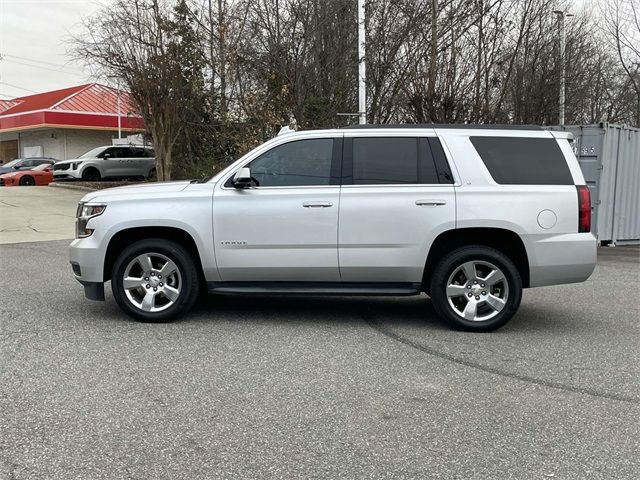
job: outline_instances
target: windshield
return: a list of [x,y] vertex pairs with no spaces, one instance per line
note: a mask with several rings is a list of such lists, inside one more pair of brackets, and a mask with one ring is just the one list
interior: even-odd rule
[[1,166],[7,167],[11,167],[19,163],[22,159],[18,159],[11,161]]
[[48,163],[43,163],[31,169],[31,170],[36,171],[43,171],[52,166]]
[[85,153],[78,158],[94,158],[96,157],[105,150],[105,147],[97,147]]

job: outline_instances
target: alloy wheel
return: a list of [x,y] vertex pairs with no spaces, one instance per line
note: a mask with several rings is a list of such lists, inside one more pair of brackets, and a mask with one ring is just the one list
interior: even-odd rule
[[145,312],[158,312],[168,309],[178,300],[183,286],[180,271],[175,262],[163,254],[151,252],[139,255],[130,261],[124,271],[123,280],[123,286],[126,297],[132,305]]
[[455,268],[447,281],[446,295],[449,304],[456,314],[467,321],[486,321],[496,316],[505,308],[509,295],[509,289],[506,277],[502,270],[490,262],[482,261],[468,261]]

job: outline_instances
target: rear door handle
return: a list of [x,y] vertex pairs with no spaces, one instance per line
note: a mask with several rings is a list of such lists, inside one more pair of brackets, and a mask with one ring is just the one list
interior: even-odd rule
[[426,200],[416,200],[415,204],[419,206],[428,206],[432,207],[444,205],[446,204],[446,201],[444,200],[424,199]]
[[320,201],[312,201],[308,202],[304,202],[302,207],[309,208],[325,208],[332,207],[333,203],[332,202]]

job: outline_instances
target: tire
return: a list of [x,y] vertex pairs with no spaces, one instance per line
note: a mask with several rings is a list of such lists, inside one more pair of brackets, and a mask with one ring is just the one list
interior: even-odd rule
[[486,332],[495,330],[506,324],[517,312],[522,296],[522,282],[520,274],[513,262],[500,251],[484,246],[466,246],[455,250],[444,256],[435,268],[431,280],[430,290],[432,303],[438,315],[456,329],[477,332]]
[[154,166],[149,172],[146,178],[147,181],[153,181],[156,175],[156,169]]
[[34,186],[35,184],[35,180],[33,177],[26,175],[20,179],[19,185],[22,186]]
[[[155,323],[167,322],[176,319],[191,309],[198,297],[201,284],[197,268],[192,255],[181,245],[172,241],[160,238],[151,238],[133,243],[122,252],[115,261],[111,277],[112,291],[116,301],[122,310],[136,320]],[[129,281],[125,290],[125,276],[139,281]],[[151,258],[152,269],[148,268],[147,258]],[[164,264],[166,272],[163,278],[161,274]],[[143,270],[142,263],[146,265]]]
[[83,171],[82,176],[82,180],[89,181],[97,181],[101,180],[101,175],[98,169],[97,169],[93,167],[88,167]]

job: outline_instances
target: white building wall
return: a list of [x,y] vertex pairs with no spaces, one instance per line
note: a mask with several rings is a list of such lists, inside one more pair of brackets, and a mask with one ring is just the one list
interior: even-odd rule
[[77,158],[84,153],[96,147],[110,145],[112,144],[112,138],[117,138],[117,132],[109,131],[77,130],[65,129],[67,150],[65,159]]
[[76,158],[86,152],[93,148],[106,145],[111,145],[112,139],[117,136],[117,132],[79,129],[40,129],[32,131],[20,132],[19,137],[19,155],[24,157],[25,147],[42,147],[42,152],[43,156],[52,157],[60,160],[64,160]]
[[58,130],[50,129],[42,129],[44,130],[25,131],[19,132],[19,157],[25,157],[25,149],[29,149],[32,147],[42,147],[42,156],[51,157],[58,159],[62,159],[63,149],[61,148],[62,142],[61,143],[62,138]]

